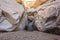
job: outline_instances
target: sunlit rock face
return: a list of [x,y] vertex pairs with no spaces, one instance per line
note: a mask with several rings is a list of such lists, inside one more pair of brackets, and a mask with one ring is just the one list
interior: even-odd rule
[[27,9],[34,8],[35,8],[40,5],[46,2],[48,0],[16,0],[18,3],[22,2]]
[[33,6],[36,0],[24,0],[26,1],[23,0],[24,6],[29,9],[30,8]]
[[33,6],[31,6],[35,8],[38,7],[38,6],[43,4],[47,1],[49,0],[36,0]]

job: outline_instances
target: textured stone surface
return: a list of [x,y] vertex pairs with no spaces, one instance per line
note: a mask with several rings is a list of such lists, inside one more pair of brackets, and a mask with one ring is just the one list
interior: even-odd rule
[[16,31],[18,32],[10,32],[0,33],[0,40],[60,40],[60,36],[58,35],[51,34],[39,32],[36,31],[32,32],[20,31]]
[[[56,20],[58,19],[55,18],[57,15],[58,14],[56,8],[55,9],[54,5],[52,6],[53,5],[50,6],[49,6],[43,10],[40,10],[36,16],[35,19],[35,24],[38,29],[38,30],[43,31],[48,30],[46,29],[51,29],[57,27],[56,24]],[[53,17],[54,17],[54,18],[53,19]]]
[[37,27],[39,31],[44,31],[50,29],[58,28],[57,25],[58,22],[56,21],[58,17],[59,14],[60,16],[60,4],[59,6],[60,2],[60,1],[55,1],[45,4],[43,4],[43,5],[37,8],[37,11],[38,13],[35,18],[35,24]]

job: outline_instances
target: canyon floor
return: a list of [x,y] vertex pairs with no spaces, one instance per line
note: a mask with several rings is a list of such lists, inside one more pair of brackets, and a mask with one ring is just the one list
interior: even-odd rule
[[0,32],[0,40],[60,40],[60,36],[58,35],[46,33],[35,31],[31,32],[27,31],[16,31],[12,32]]

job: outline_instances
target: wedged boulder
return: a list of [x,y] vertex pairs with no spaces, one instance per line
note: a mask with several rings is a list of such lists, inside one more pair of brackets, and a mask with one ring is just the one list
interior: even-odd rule
[[34,20],[34,16],[36,12],[37,13],[36,9],[32,8],[31,8],[27,10],[28,19],[32,21]]

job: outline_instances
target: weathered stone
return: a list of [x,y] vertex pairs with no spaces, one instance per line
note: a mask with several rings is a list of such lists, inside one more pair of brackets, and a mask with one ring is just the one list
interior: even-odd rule
[[[16,3],[16,1],[15,0],[12,0],[10,1],[10,0],[0,0],[0,7],[3,11],[2,12],[4,14],[4,16],[6,19],[2,18],[3,21],[0,24],[1,25],[0,27],[2,28],[0,30],[3,30],[3,31],[12,31],[15,30],[16,28],[18,28],[17,30],[21,30],[21,29],[24,29],[26,24],[27,25],[27,13],[24,13],[24,8],[23,5],[20,5],[20,4]],[[4,20],[3,19],[4,19]]]
[[38,30],[41,31],[45,31],[49,29],[55,29],[53,28],[57,27],[57,26],[56,22],[57,24],[56,20],[58,15],[56,14],[58,14],[57,11],[56,7],[53,6],[55,5],[51,6],[53,5],[49,6],[43,10],[40,10],[36,16],[35,19],[35,24]]
[[[12,24],[15,24],[19,22],[19,19],[22,16],[24,9],[22,5],[20,5],[18,3],[17,4],[15,0],[10,1],[10,0],[1,0],[0,3],[1,6],[0,7],[3,11],[4,14],[7,18]],[[8,2],[9,1],[9,2]]]

